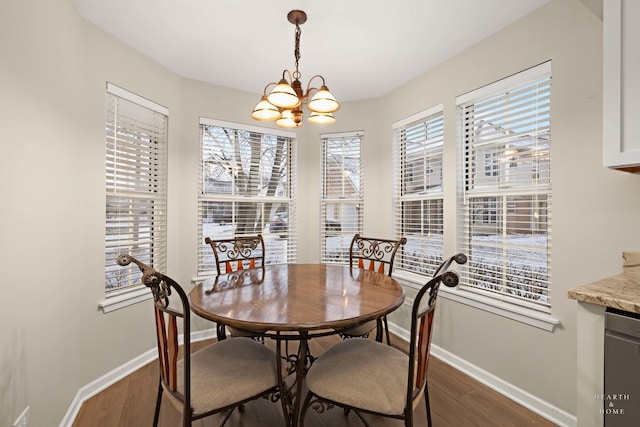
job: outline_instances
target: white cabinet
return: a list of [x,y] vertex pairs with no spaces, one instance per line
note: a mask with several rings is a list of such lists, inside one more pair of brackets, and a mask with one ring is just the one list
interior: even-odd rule
[[603,145],[603,158],[605,166],[632,172],[640,173],[640,24],[640,0],[605,0],[603,5],[604,33],[604,52]]

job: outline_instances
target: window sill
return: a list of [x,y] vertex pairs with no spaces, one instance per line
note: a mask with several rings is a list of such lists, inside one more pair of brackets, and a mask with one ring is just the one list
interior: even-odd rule
[[[494,300],[494,299],[456,288],[449,288],[445,286],[440,286],[439,296],[444,298],[476,308],[548,331],[553,332],[556,326],[560,324],[560,321],[552,317],[551,314],[543,313],[536,310],[518,306],[507,302]],[[403,284],[414,289],[418,289],[428,281],[425,277],[414,273],[403,271],[394,271],[393,277],[398,280]]]
[[103,312],[105,314],[152,298],[152,294],[148,288],[143,286],[132,289],[123,291],[107,297],[105,301],[100,302],[98,306]]

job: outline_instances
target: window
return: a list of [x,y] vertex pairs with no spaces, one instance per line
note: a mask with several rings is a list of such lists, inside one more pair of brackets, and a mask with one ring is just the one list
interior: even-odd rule
[[201,118],[200,125],[201,156],[200,161],[198,223],[198,275],[214,274],[216,270],[212,248],[204,242],[205,236],[214,239],[230,238],[238,236],[262,234],[265,242],[265,264],[295,262],[297,252],[295,218],[295,133]]
[[459,97],[457,101],[461,136],[462,166],[458,215],[459,224],[460,250],[469,256],[469,262],[463,272],[462,288],[489,297],[494,300],[523,306],[544,312],[550,313],[551,195],[550,156],[551,152],[551,64],[548,62]]
[[105,286],[107,297],[141,286],[141,274],[137,266],[120,267],[115,260],[119,254],[130,254],[143,262],[163,271],[166,266],[167,135],[168,109],[108,83],[106,98],[106,191]]
[[322,145],[322,189],[321,212],[321,263],[348,263],[350,244],[354,234],[363,232],[363,173],[361,151],[363,132],[351,132],[340,134],[327,134],[321,135]]
[[440,105],[393,124],[394,180],[395,232],[398,237],[404,237],[408,240],[396,257],[395,268],[428,275],[432,274],[443,258],[443,183],[442,179],[443,135],[443,106]]
[[484,176],[499,176],[499,160],[498,153],[487,151],[485,153]]

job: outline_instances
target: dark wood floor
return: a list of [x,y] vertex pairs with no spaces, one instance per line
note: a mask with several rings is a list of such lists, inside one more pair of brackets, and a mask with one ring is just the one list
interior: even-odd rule
[[[437,359],[432,357],[428,374],[433,427],[500,426],[554,426],[554,424],[492,390]],[[83,403],[73,427],[101,426],[152,426],[157,386],[157,362],[152,362]],[[247,404],[243,413],[235,411],[225,426],[257,427],[262,426],[282,426],[283,422],[280,405],[260,399]],[[330,427],[361,426],[362,424],[352,412],[348,417],[338,408],[319,414],[310,409],[305,420],[306,427]],[[181,414],[166,398],[161,409],[159,425],[163,427],[181,426]],[[340,338],[334,336],[315,339],[309,344],[314,355],[318,355]],[[403,426],[403,421],[379,417],[365,416],[372,427]],[[223,415],[214,415],[192,423],[197,427],[219,426]],[[425,406],[423,401],[415,411],[415,426],[426,426]],[[407,344],[398,340],[394,342],[401,348]],[[199,346],[194,344],[194,351]]]

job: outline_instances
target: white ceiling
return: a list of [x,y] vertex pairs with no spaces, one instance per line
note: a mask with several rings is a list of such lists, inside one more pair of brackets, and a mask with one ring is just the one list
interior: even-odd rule
[[278,80],[285,68],[292,70],[294,66],[294,27],[285,17],[292,8],[307,12],[308,20],[301,26],[300,69],[304,88],[313,75],[322,73],[329,88],[340,101],[375,98],[387,93],[543,5],[550,0],[299,0],[74,0],[82,16],[117,38],[181,76],[261,94],[266,84]]

